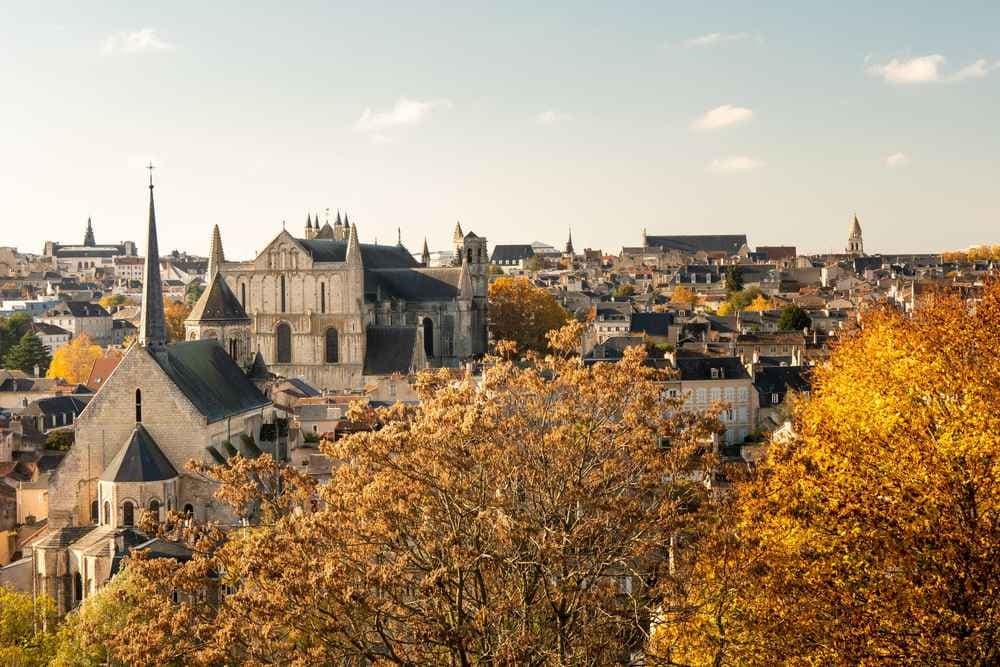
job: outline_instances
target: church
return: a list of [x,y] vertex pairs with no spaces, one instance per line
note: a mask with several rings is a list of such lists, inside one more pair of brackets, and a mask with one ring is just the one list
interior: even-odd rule
[[[178,545],[150,538],[135,529],[143,510],[162,521],[171,510],[204,520],[232,526],[240,520],[214,495],[215,483],[185,469],[186,462],[221,463],[237,452],[250,457],[265,450],[282,460],[286,454],[271,402],[265,397],[237,361],[215,340],[167,342],[152,185],[150,181],[150,201],[139,336],[74,423],[75,442],[49,480],[49,533],[33,546],[31,564],[34,590],[51,596],[61,614],[76,606],[112,576],[124,555],[133,547],[177,557]],[[202,313],[211,313],[210,303],[202,303]]]
[[255,257],[246,261],[226,261],[219,233],[213,234],[210,283],[203,298],[211,308],[196,306],[185,325],[188,341],[215,338],[246,367],[259,353],[270,371],[286,378],[300,378],[323,390],[361,389],[371,378],[398,373],[406,375],[429,367],[455,367],[487,351],[487,240],[456,225],[453,236],[454,254],[453,266],[432,268],[426,241],[420,262],[401,244],[360,243],[357,225],[338,213],[334,225],[308,216],[301,237],[284,229]]

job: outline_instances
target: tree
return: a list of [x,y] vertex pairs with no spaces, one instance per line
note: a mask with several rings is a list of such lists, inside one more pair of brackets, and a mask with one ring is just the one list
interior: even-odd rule
[[42,595],[33,600],[31,595],[15,592],[0,585],[0,664],[30,667],[48,665],[52,651],[52,635],[41,629],[53,621],[55,608],[52,600]]
[[104,308],[110,312],[112,308],[123,304],[127,302],[126,296],[119,294],[106,294],[99,299],[99,304]]
[[756,312],[762,312],[771,309],[771,305],[770,300],[766,298],[763,294],[758,294],[750,304],[746,308],[747,311]]
[[699,298],[697,294],[690,288],[683,286],[676,286],[671,293],[671,302],[675,304],[687,306],[692,309],[697,305]]
[[757,287],[751,287],[729,294],[728,300],[731,304],[734,310],[745,310],[758,297],[762,295],[761,290]]
[[31,330],[32,318],[30,314],[25,312],[19,312],[5,318],[0,318],[0,360],[6,357],[8,350],[17,344],[23,336],[23,335]]
[[521,350],[545,351],[547,345],[546,336],[548,332],[559,328],[569,320],[569,315],[547,291],[534,287],[526,277],[500,277],[490,283],[488,293],[490,329],[494,341],[507,340],[515,342]]
[[185,340],[185,330],[184,323],[191,311],[191,306],[181,301],[171,300],[168,298],[164,298],[164,312],[166,323],[168,338],[171,341],[181,341]]
[[[460,665],[483,664],[610,664],[644,643],[646,622],[656,607],[651,586],[670,575],[668,559],[672,539],[694,529],[711,507],[711,498],[690,465],[715,422],[677,410],[679,403],[665,400],[656,370],[646,367],[644,350],[631,347],[619,363],[584,366],[566,351],[578,347],[582,326],[573,323],[552,336],[557,355],[519,360],[492,359],[479,386],[470,378],[457,383],[446,370],[422,374],[417,385],[422,404],[374,409],[355,404],[350,419],[378,427],[321,446],[330,457],[350,464],[335,467],[331,481],[318,487],[295,469],[277,467],[267,454],[253,460],[233,458],[228,466],[198,469],[222,482],[218,495],[243,516],[246,507],[261,507],[261,523],[234,533],[219,547],[201,552],[187,565],[137,557],[127,564],[137,592],[125,595],[129,618],[107,642],[122,661],[209,663]],[[171,591],[196,592],[219,573],[236,589],[216,606],[171,601]],[[317,511],[294,511],[295,506],[316,493]],[[498,351],[509,356],[515,347],[507,342]]]
[[727,267],[725,274],[725,288],[728,293],[737,292],[744,288],[743,272],[741,267],[735,265]]
[[120,663],[114,662],[107,643],[127,621],[128,611],[125,601],[128,595],[136,593],[128,571],[119,574],[95,593],[87,597],[81,605],[67,615],[56,633],[52,660],[49,664],[53,667],[97,667]]
[[532,272],[542,270],[544,267],[544,262],[540,256],[536,255],[532,255],[525,260],[523,264],[525,270]]
[[811,327],[812,323],[808,313],[801,307],[791,304],[784,307],[781,313],[778,324],[778,328],[783,331],[802,330]]
[[720,304],[716,314],[721,317],[732,315],[735,310],[731,302],[725,301]]
[[51,358],[49,353],[37,335],[29,331],[22,336],[19,342],[8,350],[4,360],[4,366],[8,369],[17,369],[29,374],[33,373],[37,365],[40,373],[45,373],[48,368]]
[[60,451],[69,451],[75,440],[75,432],[70,429],[65,430],[53,430],[48,433],[46,437],[46,441],[45,445],[46,449]]
[[613,296],[617,299],[626,299],[635,294],[635,289],[634,285],[627,283],[616,286],[613,292]]
[[665,624],[658,637],[659,652],[672,648],[675,660],[689,655],[714,664],[935,664],[992,665],[1000,663],[1000,608],[996,604],[1000,575],[1000,487],[997,483],[1000,436],[1000,285],[993,283],[973,307],[954,295],[937,294],[921,303],[912,318],[885,307],[865,314],[860,330],[844,337],[827,365],[814,367],[812,396],[795,404],[793,437],[773,441],[756,475],[738,486],[729,526],[715,533],[735,550],[732,577],[706,549],[690,593],[668,605],[684,624]]
[[60,378],[69,384],[81,384],[86,382],[96,360],[102,356],[102,348],[92,343],[91,339],[85,333],[72,338],[70,342],[56,350],[46,376],[52,378]]
[[187,285],[185,293],[185,302],[188,307],[192,307],[198,300],[206,288],[206,285],[193,281]]

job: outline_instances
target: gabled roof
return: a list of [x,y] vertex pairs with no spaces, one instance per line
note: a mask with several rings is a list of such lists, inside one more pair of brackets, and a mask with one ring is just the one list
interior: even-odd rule
[[441,268],[413,268],[385,269],[365,272],[365,294],[374,294],[380,288],[385,298],[393,297],[409,301],[433,301],[454,299],[459,295],[460,287],[461,269],[457,267],[445,267]]
[[[418,268],[419,264],[406,249],[397,245],[386,245],[360,244],[363,265],[367,269],[398,268]],[[315,262],[346,262],[346,253],[348,241],[329,238],[316,238],[314,239],[295,239],[310,255]]]
[[226,417],[269,405],[270,401],[264,396],[218,343],[212,340],[180,342],[166,346],[163,351],[152,355],[157,362],[175,384],[199,411],[212,423]]
[[117,453],[100,477],[102,481],[121,482],[145,482],[166,480],[178,477],[177,471],[143,426],[139,423],[133,431],[128,441]]
[[512,244],[510,245],[496,245],[494,246],[490,261],[494,263],[503,262],[518,261],[529,258],[534,256],[534,250],[530,244]]
[[673,323],[673,313],[664,312],[658,313],[633,313],[631,317],[630,331],[633,333],[645,333],[652,336],[667,336],[669,326]]
[[249,322],[250,319],[242,306],[220,273],[216,273],[208,287],[201,295],[188,316],[186,321],[195,322]]
[[58,315],[70,315],[81,318],[86,317],[110,317],[109,313],[100,305],[82,301],[66,301],[50,309],[46,314],[47,316]]
[[[681,381],[749,379],[749,374],[739,358],[733,357],[677,357],[676,365]],[[713,378],[711,373],[714,368],[717,373],[717,377]]]
[[389,375],[394,373],[407,374],[415,370],[418,363],[416,344],[417,332],[416,327],[369,327],[366,331],[366,351],[363,371],[365,375]]
[[724,252],[728,254],[737,254],[742,247],[748,243],[745,233],[736,235],[673,235],[657,236],[647,235],[646,240],[648,246],[669,250],[676,250],[686,253],[695,253],[700,251],[709,252]]

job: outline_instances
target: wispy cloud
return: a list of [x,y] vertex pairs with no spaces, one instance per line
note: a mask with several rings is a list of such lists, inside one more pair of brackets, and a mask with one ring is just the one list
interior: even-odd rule
[[944,71],[944,66],[947,61],[946,57],[940,54],[930,54],[906,59],[894,58],[884,64],[870,64],[865,68],[868,74],[894,84],[910,84],[952,82],[957,82],[985,77],[993,70],[1000,68],[1000,62],[991,63],[984,59],[980,59],[949,74]]
[[748,108],[735,106],[727,104],[708,110],[691,124],[694,129],[704,130],[717,129],[737,124],[749,120],[753,115],[753,111]]
[[572,114],[555,110],[547,110],[536,114],[535,120],[538,124],[551,126],[561,124],[570,121],[574,118]]
[[174,45],[159,36],[154,28],[145,28],[140,30],[129,32],[120,32],[109,36],[102,42],[101,51],[106,55],[121,53],[130,54],[174,50]]
[[743,32],[732,33],[714,32],[687,39],[682,42],[682,46],[689,48],[705,47],[740,41],[753,40],[760,42],[763,41],[762,37],[753,33]]
[[731,156],[718,159],[712,161],[709,166],[709,171],[716,173],[722,173],[737,172],[755,170],[766,166],[765,162],[761,160],[746,156]]
[[[426,120],[435,110],[452,108],[451,100],[439,99],[422,101],[401,97],[392,108],[386,111],[374,111],[370,108],[366,108],[359,119],[354,124],[355,131],[372,134],[374,140],[381,135],[384,131],[402,127],[418,125]],[[380,143],[385,143],[386,137],[381,137]]]
[[905,166],[909,161],[908,156],[902,152],[896,152],[886,157],[885,164],[888,168],[895,168]]

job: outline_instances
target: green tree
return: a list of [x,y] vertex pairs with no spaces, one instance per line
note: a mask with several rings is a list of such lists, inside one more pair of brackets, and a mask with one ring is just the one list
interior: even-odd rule
[[811,327],[811,320],[806,311],[797,305],[791,304],[784,307],[780,316],[778,326],[780,330],[787,331],[800,330]]
[[741,267],[737,266],[731,266],[726,269],[725,276],[725,286],[728,293],[738,292],[744,288],[743,272]]
[[30,667],[48,665],[53,649],[52,635],[41,629],[54,620],[54,605],[50,599],[42,595],[33,600],[30,595],[16,592],[0,586],[0,665],[15,665],[19,667]]
[[192,281],[186,288],[185,298],[188,305],[193,306],[200,297],[206,288],[205,285]]
[[129,609],[123,599],[126,594],[135,593],[128,568],[88,598],[76,609],[66,616],[56,634],[51,667],[96,667],[122,664],[114,660],[108,649],[108,641],[120,627],[125,625]]
[[38,365],[41,375],[46,373],[51,360],[51,356],[38,337],[33,332],[28,332],[21,337],[20,342],[9,349],[4,359],[4,366],[8,369],[17,369],[29,374],[34,372],[34,367]]
[[8,350],[15,345],[22,337],[26,333],[30,330],[32,319],[30,314],[23,312],[19,312],[5,318],[0,318],[0,361],[4,358]]
[[635,294],[635,289],[634,285],[627,283],[616,286],[613,292],[613,296],[617,299],[625,299]]
[[744,310],[759,297],[763,295],[761,291],[758,287],[749,287],[730,294],[728,300],[732,305],[735,310]]

